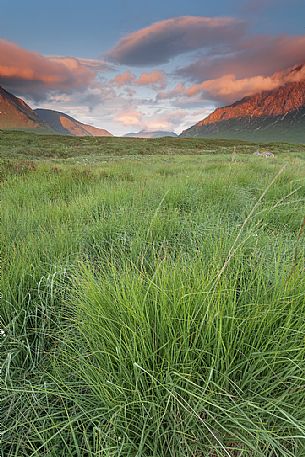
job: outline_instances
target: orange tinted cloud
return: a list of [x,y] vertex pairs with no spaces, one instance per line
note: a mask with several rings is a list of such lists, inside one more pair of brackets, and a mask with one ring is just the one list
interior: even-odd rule
[[220,78],[213,80],[207,80],[200,84],[196,84],[186,89],[185,90],[185,94],[190,97],[203,93],[207,94],[216,99],[227,101],[233,101],[246,95],[251,95],[261,91],[274,89],[280,85],[280,82],[269,77],[257,76],[242,79],[238,79],[233,75],[225,75]]
[[119,113],[116,117],[116,121],[117,121],[126,126],[139,126],[141,123],[142,118],[142,114],[139,112],[135,110],[131,110],[129,111],[125,111],[121,113]]
[[158,96],[159,99],[186,97],[194,97],[202,94],[204,97],[225,102],[231,102],[248,95],[252,95],[256,93],[275,89],[280,86],[290,82],[297,82],[305,79],[305,65],[303,66],[297,66],[288,70],[274,73],[272,76],[265,76],[257,75],[252,77],[239,79],[233,74],[228,74],[218,78],[204,81],[200,83],[187,86],[181,83],[177,84],[175,88],[167,92],[161,92]]
[[151,71],[153,72],[142,73],[138,79],[137,82],[138,85],[148,85],[165,86],[166,82],[166,79],[164,73],[160,71]]
[[195,85],[187,89],[186,94],[189,96],[195,95],[202,91],[203,91],[219,99],[229,101],[233,101],[239,98],[261,92],[275,89],[289,82],[297,82],[305,79],[305,67],[299,67],[292,70],[276,73],[270,77],[265,77],[260,75],[242,79],[238,79],[233,75],[225,75],[219,79],[206,81],[201,84]]
[[135,75],[133,74],[129,71],[126,71],[118,75],[113,79],[113,83],[118,86],[122,86],[134,83],[134,82],[136,79]]
[[92,60],[83,61],[79,59],[71,57],[46,57],[38,53],[26,50],[6,40],[0,40],[0,84],[20,94],[39,97],[44,91],[53,90],[71,90],[87,86],[95,77],[96,73]]
[[164,73],[160,71],[154,71],[142,73],[138,78],[132,73],[130,71],[126,71],[116,76],[113,80],[113,83],[118,86],[132,85],[143,86],[148,86],[157,87],[161,88],[166,86],[166,78]]
[[113,61],[123,64],[130,65],[144,65],[165,63],[175,56],[198,49],[225,43],[228,44],[235,41],[243,35],[245,26],[244,22],[234,18],[224,17],[183,16],[160,21],[132,33],[121,39],[117,45],[108,53],[108,57]]
[[199,59],[191,64],[178,70],[177,74],[197,82],[219,78],[225,75],[234,74],[237,79],[241,79],[259,75],[264,76],[270,76],[275,72],[281,69],[285,69],[305,62],[305,35],[299,36],[279,36],[275,37],[265,36],[257,36],[244,40],[240,43],[236,43],[235,49],[230,54],[217,56],[209,55],[203,59]]

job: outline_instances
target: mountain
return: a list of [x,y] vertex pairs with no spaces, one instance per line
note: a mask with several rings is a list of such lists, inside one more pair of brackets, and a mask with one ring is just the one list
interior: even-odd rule
[[107,130],[101,129],[82,123],[67,115],[56,111],[41,109],[32,110],[24,101],[8,92],[0,86],[0,129],[29,130],[42,133],[56,133],[65,135],[82,136],[112,136]]
[[178,135],[173,132],[161,131],[148,131],[142,130],[142,131],[135,133],[129,133],[124,135],[124,137],[137,138],[153,138],[172,137],[178,137]]
[[48,132],[49,128],[45,124],[31,108],[21,99],[11,94],[1,87],[0,88],[0,129],[30,129],[38,131],[42,131]]
[[254,141],[283,141],[297,143],[305,143],[305,77],[299,78],[296,75],[303,75],[305,66],[299,66],[289,72],[290,77],[285,77],[283,85],[272,90],[266,91],[250,96],[245,97],[241,100],[236,102],[231,105],[216,109],[213,113],[192,127],[182,132],[181,137],[196,137],[217,138],[240,139]]
[[65,135],[80,136],[112,136],[112,134],[106,130],[94,127],[80,122],[64,113],[52,110],[44,109],[34,109],[35,113],[41,121],[48,125],[52,130],[59,134]]

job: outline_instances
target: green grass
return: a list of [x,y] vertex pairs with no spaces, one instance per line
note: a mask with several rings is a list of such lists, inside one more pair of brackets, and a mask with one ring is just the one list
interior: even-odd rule
[[0,147],[2,272],[1,277],[0,330],[0,457],[7,457],[97,457],[208,457],[231,456],[252,457],[305,456],[305,281],[304,276],[305,146],[275,145],[267,146],[277,154],[273,160],[253,156],[255,144],[197,140],[74,139],[2,132]]

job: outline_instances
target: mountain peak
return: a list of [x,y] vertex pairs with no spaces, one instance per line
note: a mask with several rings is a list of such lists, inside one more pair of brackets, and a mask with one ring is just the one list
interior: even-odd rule
[[268,91],[263,91],[252,96],[248,96],[226,107],[218,108],[210,115],[198,123],[197,125],[207,125],[216,122],[239,117],[245,117],[249,116],[253,117],[274,116],[284,115],[289,112],[302,108],[305,104],[305,80],[302,81],[288,82],[278,88]]
[[291,140],[292,131],[296,126],[303,125],[304,133],[301,127],[297,135],[300,140],[305,142],[305,65],[298,65],[284,72],[277,73],[273,78],[282,79],[282,85],[274,89],[268,91],[264,91],[244,98],[228,106],[218,108],[211,114],[186,131],[182,132],[181,136],[201,136],[205,137],[254,139],[260,137],[274,141],[287,139]]
[[48,130],[47,126],[40,120],[35,112],[21,99],[13,95],[0,86],[0,129],[39,129]]
[[51,110],[40,109],[32,110],[28,104],[23,100],[10,93],[0,86],[0,129],[29,130],[37,131],[43,133],[56,133],[65,135],[82,136],[113,136],[107,130],[94,127],[80,122],[64,113]]

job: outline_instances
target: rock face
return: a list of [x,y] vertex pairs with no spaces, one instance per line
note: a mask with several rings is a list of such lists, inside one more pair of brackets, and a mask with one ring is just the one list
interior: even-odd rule
[[1,87],[0,88],[0,129],[31,129],[35,130],[48,131],[48,127],[44,123],[32,109],[21,99],[11,94]]
[[218,108],[210,115],[189,129],[185,130],[181,135],[183,137],[199,137],[218,138],[241,139],[259,141],[283,141],[299,143],[305,142],[305,79],[298,81],[289,82],[273,90],[259,93],[255,95],[246,97],[241,100],[236,102],[229,106]]
[[135,133],[129,133],[123,136],[126,136],[124,137],[139,138],[154,138],[171,137],[175,137],[179,136],[177,134],[173,132],[163,131],[146,131],[142,130],[142,131]]
[[65,135],[80,136],[112,136],[112,134],[106,130],[94,127],[80,122],[64,113],[56,111],[45,109],[36,109],[35,113],[41,121],[48,125],[52,130],[59,134]]
[[262,152],[258,150],[256,151],[255,151],[254,155],[258,157],[273,158],[275,157],[273,153],[270,151],[262,151]]

